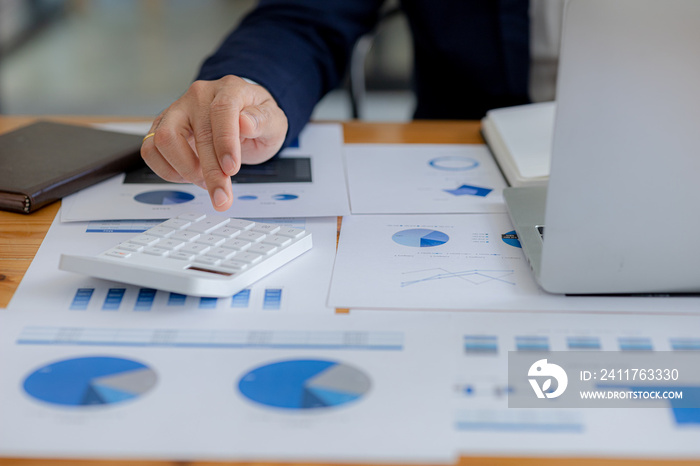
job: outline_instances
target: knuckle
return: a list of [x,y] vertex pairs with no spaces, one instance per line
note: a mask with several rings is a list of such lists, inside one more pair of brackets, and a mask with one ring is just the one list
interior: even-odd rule
[[219,164],[208,164],[202,166],[202,172],[204,179],[211,180],[221,177],[223,173],[218,165]]
[[187,92],[189,94],[193,96],[196,100],[200,100],[210,93],[211,81],[197,80],[191,84]]
[[213,133],[211,126],[207,125],[196,129],[194,132],[194,137],[197,144],[208,144],[212,141]]
[[169,147],[176,141],[177,135],[173,130],[167,127],[159,127],[155,132],[153,139],[155,147],[160,149]]
[[234,75],[227,75],[219,79],[219,81],[222,85],[227,87],[232,86],[239,86],[246,82],[242,79]]
[[160,177],[167,181],[174,182],[182,182],[184,177],[181,176],[176,170],[170,167],[164,170],[160,170],[160,172],[156,172]]
[[237,100],[233,96],[226,94],[219,93],[212,101],[209,106],[211,114],[232,113],[234,112],[238,105]]

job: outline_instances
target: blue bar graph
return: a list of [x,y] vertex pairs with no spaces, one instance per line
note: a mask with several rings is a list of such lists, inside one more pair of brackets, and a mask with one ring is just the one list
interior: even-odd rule
[[148,288],[141,288],[139,291],[136,302],[134,307],[134,311],[150,311],[152,307],[155,297],[157,290]]
[[187,298],[187,296],[183,294],[175,293],[170,293],[168,298],[167,305],[168,306],[184,306]]
[[653,345],[651,339],[646,337],[622,337],[618,338],[619,348],[622,351],[653,351]]
[[231,301],[231,308],[248,308],[250,299],[250,289],[245,289],[236,294],[232,296]]
[[218,298],[212,297],[201,297],[200,299],[199,308],[202,309],[212,309],[216,308],[218,300]]
[[476,354],[479,355],[496,355],[498,352],[497,336],[485,335],[468,335],[464,337],[464,347],[465,353],[472,355]]
[[549,341],[548,337],[544,336],[516,336],[516,347],[518,351],[549,351]]
[[263,304],[263,310],[279,310],[281,307],[282,289],[266,289],[265,292]]
[[108,292],[102,307],[102,310],[110,311],[114,311],[118,310],[120,306],[126,290],[125,288],[109,288]]
[[583,337],[567,337],[567,345],[569,350],[601,350],[601,343],[599,338],[597,337],[581,336]]
[[94,292],[94,288],[79,288],[76,293],[72,301],[69,310],[86,310],[88,306],[92,296]]
[[700,339],[696,338],[672,338],[670,341],[671,346],[674,351],[700,351]]

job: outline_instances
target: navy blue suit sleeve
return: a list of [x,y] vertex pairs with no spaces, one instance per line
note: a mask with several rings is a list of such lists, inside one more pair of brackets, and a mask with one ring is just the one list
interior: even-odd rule
[[315,104],[329,91],[337,86],[344,75],[349,57],[356,39],[376,26],[379,9],[384,0],[262,0],[259,4],[223,42],[216,52],[203,63],[197,79],[212,80],[231,74],[251,79],[268,89],[288,118],[289,127],[283,148],[296,137],[309,119]]

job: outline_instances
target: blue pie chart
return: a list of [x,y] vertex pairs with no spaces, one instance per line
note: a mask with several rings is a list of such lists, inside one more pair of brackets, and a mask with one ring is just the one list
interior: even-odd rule
[[161,190],[157,191],[149,191],[138,194],[133,198],[138,202],[153,205],[170,205],[186,203],[195,199],[195,196],[186,192],[170,190]]
[[522,248],[520,241],[515,230],[513,230],[506,233],[502,234],[502,240],[507,244],[514,247],[521,248]]
[[128,359],[100,356],[102,357],[85,357],[61,360],[39,368],[26,377],[23,384],[24,391],[34,399],[56,405],[79,407],[99,405],[109,405],[136,399],[154,387],[157,382],[157,377],[154,371],[142,363]]
[[421,248],[428,247],[433,247],[442,245],[449,241],[449,236],[441,231],[429,229],[408,229],[397,232],[392,236],[392,240],[398,244],[405,246]]
[[479,162],[476,160],[468,157],[460,156],[443,156],[432,159],[428,162],[431,167],[439,170],[448,171],[465,171],[473,169],[479,166]]
[[365,373],[349,365],[329,360],[305,360],[289,360],[269,364],[258,367],[245,374],[238,382],[238,390],[247,399],[264,406],[289,410],[324,410],[360,400],[371,389],[371,381]]
[[276,200],[281,201],[285,201],[298,199],[299,196],[294,194],[277,194],[271,197]]

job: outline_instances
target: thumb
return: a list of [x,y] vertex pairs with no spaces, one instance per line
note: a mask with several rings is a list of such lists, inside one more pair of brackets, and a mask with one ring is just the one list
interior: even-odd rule
[[243,162],[251,164],[260,163],[270,158],[279,151],[285,139],[288,127],[286,116],[272,100],[258,105],[245,107],[241,110],[239,118],[239,127]]
[[241,112],[239,122],[241,139],[255,139],[263,137],[268,126],[270,126],[269,121],[269,114],[264,111],[258,106],[245,107]]

